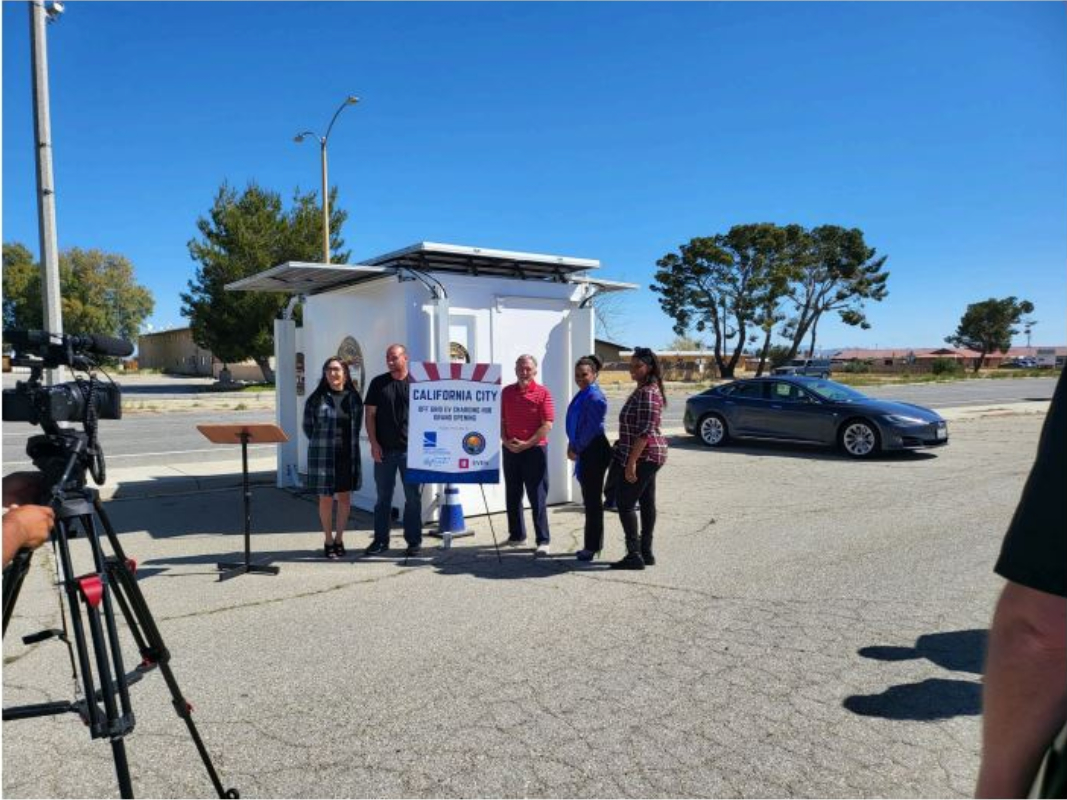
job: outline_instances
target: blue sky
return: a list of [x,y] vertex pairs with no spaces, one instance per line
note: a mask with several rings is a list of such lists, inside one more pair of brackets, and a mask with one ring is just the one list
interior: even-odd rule
[[[347,93],[363,99],[340,118],[330,138],[330,178],[350,216],[343,233],[355,261],[423,240],[598,258],[604,277],[641,284],[621,305],[615,338],[628,344],[666,345],[674,334],[649,285],[657,259],[689,240],[755,221],[860,227],[871,245],[889,256],[889,299],[869,307],[870,332],[822,321],[819,346],[936,346],[953,331],[968,302],[1013,294],[1036,303],[1034,344],[1067,342],[1067,27],[1062,3],[217,3],[75,3],[48,29],[59,247],[94,247],[125,254],[156,298],[153,327],[182,326],[179,295],[195,271],[186,246],[223,180],[241,188],[251,179],[283,193],[319,189],[318,147],[291,141],[300,129],[323,129]],[[3,3],[2,234],[38,252],[27,3]]]

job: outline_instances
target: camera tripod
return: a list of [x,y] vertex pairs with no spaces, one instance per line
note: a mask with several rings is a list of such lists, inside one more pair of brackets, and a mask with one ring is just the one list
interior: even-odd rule
[[[48,482],[59,472],[51,490],[51,504],[57,517],[52,539],[74,640],[70,658],[75,679],[80,675],[80,699],[3,708],[3,721],[71,713],[78,714],[89,729],[91,738],[110,738],[121,798],[134,797],[125,747],[125,736],[134,729],[135,721],[128,687],[157,667],[161,672],[178,716],[184,721],[219,798],[238,798],[238,790],[224,788],[193,720],[192,707],[182,693],[170,667],[170,655],[135,578],[136,563],[127,558],[95,489],[86,487],[84,474],[92,458],[89,435],[66,430],[30,438],[27,451]],[[20,551],[3,574],[3,630],[4,634],[32,559],[30,551]],[[125,671],[113,603],[119,606],[143,660],[130,674]],[[74,577],[69,541],[79,528],[84,532],[92,555],[93,572]],[[27,645],[56,636],[72,647],[65,630],[48,630],[23,637]],[[111,554],[106,556],[101,538],[106,538]]]

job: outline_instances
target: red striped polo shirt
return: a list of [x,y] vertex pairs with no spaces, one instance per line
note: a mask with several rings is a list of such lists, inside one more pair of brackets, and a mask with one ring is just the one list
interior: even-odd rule
[[[526,440],[533,436],[545,421],[554,421],[554,406],[552,397],[547,388],[531,380],[525,390],[517,383],[508,385],[502,390],[501,401],[501,413],[506,438],[517,438]],[[542,438],[538,444],[543,445],[547,444],[547,439]]]

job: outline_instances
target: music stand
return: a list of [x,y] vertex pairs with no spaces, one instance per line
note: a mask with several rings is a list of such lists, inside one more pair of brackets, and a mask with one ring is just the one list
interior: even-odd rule
[[245,425],[223,424],[202,424],[195,426],[210,442],[218,444],[228,444],[241,443],[242,451],[244,506],[244,532],[245,554],[244,562],[223,562],[217,564],[217,568],[223,571],[219,576],[219,582],[249,572],[277,575],[280,567],[269,565],[253,564],[250,557],[251,495],[249,483],[247,450],[249,442],[260,444],[288,442],[288,436],[277,425],[266,423],[254,423]]

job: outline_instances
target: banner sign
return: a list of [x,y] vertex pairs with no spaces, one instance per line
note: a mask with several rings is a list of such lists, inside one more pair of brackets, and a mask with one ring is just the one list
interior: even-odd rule
[[501,366],[493,364],[476,364],[419,362],[409,365],[408,483],[499,483],[501,451],[500,426]]

